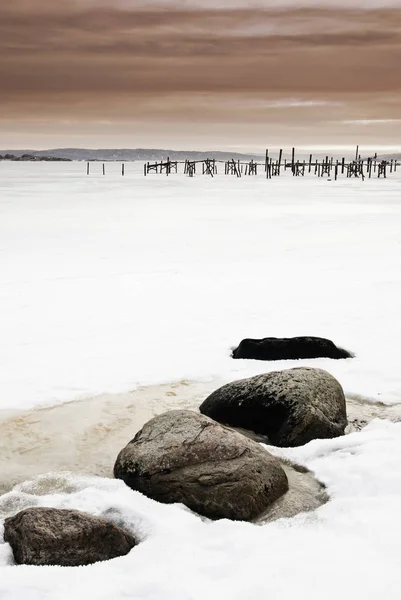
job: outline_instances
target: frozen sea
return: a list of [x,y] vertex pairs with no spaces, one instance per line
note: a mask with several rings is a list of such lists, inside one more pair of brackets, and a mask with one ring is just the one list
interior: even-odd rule
[[[227,177],[142,176],[141,165],[128,164],[123,178],[118,164],[106,164],[106,177],[101,174],[101,163],[93,163],[88,177],[85,163],[0,163],[0,423],[13,415],[77,400],[76,419],[97,395],[125,393],[152,385],[152,402],[157,404],[157,385],[194,381],[208,386],[266,371],[303,365],[324,367],[339,379],[349,400],[396,407],[401,403],[400,311],[401,301],[401,169],[386,180],[293,178]],[[61,600],[65,598],[169,600],[275,598],[375,598],[398,599],[401,587],[401,528],[398,524],[401,495],[401,424],[388,421],[384,414],[361,431],[335,440],[318,440],[297,449],[272,450],[311,469],[326,486],[331,500],[316,511],[262,526],[224,521],[213,523],[201,519],[181,506],[163,506],[125,488],[120,482],[76,473],[58,474],[26,482],[0,497],[0,520],[22,507],[36,505],[72,507],[103,515],[111,507],[142,542],[127,557],[81,569],[13,567],[9,546],[0,542],[0,600]],[[289,336],[310,335],[328,337],[357,355],[353,360],[333,361],[328,359],[266,363],[231,360],[229,351],[244,337]],[[164,407],[175,407],[175,392],[163,397]],[[14,433],[10,433],[0,441],[4,452],[12,442]],[[27,445],[31,430],[24,420]]]
[[[233,378],[266,370],[266,364],[232,361],[229,350],[244,337],[314,335],[332,338],[337,344],[357,353],[354,361],[314,361],[339,377],[347,393],[359,394],[388,403],[399,401],[401,390],[399,359],[401,288],[401,169],[388,180],[334,180],[286,177],[272,180],[219,176],[215,178],[174,176],[142,176],[141,165],[127,165],[125,177],[121,177],[119,164],[106,164],[106,177],[101,176],[101,163],[93,163],[91,176],[85,177],[85,163],[0,163],[0,311],[2,343],[0,347],[0,408],[29,408],[102,393],[129,390],[138,385],[220,376]],[[274,363],[274,369],[293,365]]]

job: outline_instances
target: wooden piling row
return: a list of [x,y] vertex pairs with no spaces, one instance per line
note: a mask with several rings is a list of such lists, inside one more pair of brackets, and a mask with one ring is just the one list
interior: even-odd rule
[[[373,174],[379,178],[386,178],[397,171],[397,160],[378,160],[377,154],[363,159],[359,153],[359,146],[356,146],[355,159],[348,161],[343,157],[339,160],[327,155],[322,159],[313,159],[313,155],[309,154],[309,160],[297,160],[294,146],[291,150],[291,159],[283,159],[283,149],[279,150],[278,158],[276,159],[271,156],[269,149],[266,149],[264,162],[258,162],[252,158],[249,162],[231,159],[226,161],[208,158],[200,160],[171,161],[169,157],[165,160],[145,163],[143,169],[144,177],[152,173],[169,175],[178,172],[178,164],[184,164],[184,174],[193,177],[197,171],[197,164],[201,165],[201,171],[203,175],[214,177],[218,172],[217,163],[224,163],[224,175],[233,175],[239,178],[243,176],[256,176],[258,172],[258,167],[263,166],[267,180],[279,176],[289,168],[294,177],[304,177],[307,173],[322,178],[326,176],[330,179],[338,180],[340,174],[350,178],[372,179]],[[86,166],[86,174],[90,175],[91,169],[89,160]],[[106,164],[102,162],[102,175],[106,176]],[[125,164],[121,163],[121,175],[125,176]]]

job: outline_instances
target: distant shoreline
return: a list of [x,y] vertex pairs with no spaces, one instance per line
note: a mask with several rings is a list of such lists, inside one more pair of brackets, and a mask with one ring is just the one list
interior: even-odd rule
[[9,154],[1,155],[0,153],[0,161],[21,162],[71,162],[73,159],[53,156],[39,156],[32,154],[24,154],[19,156],[13,154]]
[[[231,160],[248,162],[252,161],[265,161],[265,152],[249,152],[213,151],[160,149],[128,148],[105,149],[75,148],[56,148],[44,150],[24,149],[0,149],[0,160],[21,161],[83,161],[122,162],[152,162],[170,159],[172,161],[198,161],[208,159],[214,159],[222,161],[227,161]],[[324,158],[328,153],[335,159],[344,157],[354,158],[355,152],[350,150],[342,152],[319,149],[313,153],[314,158]],[[401,161],[401,150],[378,153],[378,160],[394,160]],[[296,148],[296,155],[298,160],[309,160],[310,151],[302,148]],[[282,155],[283,159],[291,157],[291,148],[285,147]],[[275,159],[279,151],[275,149],[269,149],[269,157]]]

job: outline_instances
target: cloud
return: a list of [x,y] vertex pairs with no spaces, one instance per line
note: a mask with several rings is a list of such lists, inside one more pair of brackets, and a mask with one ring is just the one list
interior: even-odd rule
[[370,13],[321,9],[313,12],[306,9],[274,12],[267,10],[184,10],[180,8],[170,11],[137,9],[122,11],[112,7],[94,8],[84,3],[78,10],[45,2],[41,11],[33,14],[12,9],[0,10],[0,51],[3,58],[0,68],[2,79],[6,84],[0,93],[40,93],[60,91],[134,93],[223,91],[276,92],[392,91],[400,89],[401,12],[381,10]]
[[233,122],[250,123],[262,118],[291,123],[292,127],[308,124],[309,130],[335,118],[346,126],[358,126],[358,121],[378,119],[396,124],[400,117],[401,69],[401,2],[364,2],[363,6],[357,2],[251,2],[193,1],[157,2],[134,0],[73,0],[61,3],[50,0],[2,0],[0,7],[0,98],[4,118],[16,120],[27,113],[37,118],[82,120],[145,123],[168,121]]
[[347,120],[343,121],[344,124],[351,125],[361,125],[365,126],[370,125],[377,125],[388,124],[401,123],[401,119],[356,119],[352,120]]

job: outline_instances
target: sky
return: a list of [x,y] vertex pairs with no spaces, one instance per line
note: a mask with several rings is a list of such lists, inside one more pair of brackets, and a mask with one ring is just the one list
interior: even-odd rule
[[336,147],[355,146],[401,148],[401,0],[270,0],[70,0],[66,2],[51,0],[0,0],[0,148],[48,148],[52,147],[218,149],[254,150],[295,145],[305,147]]

